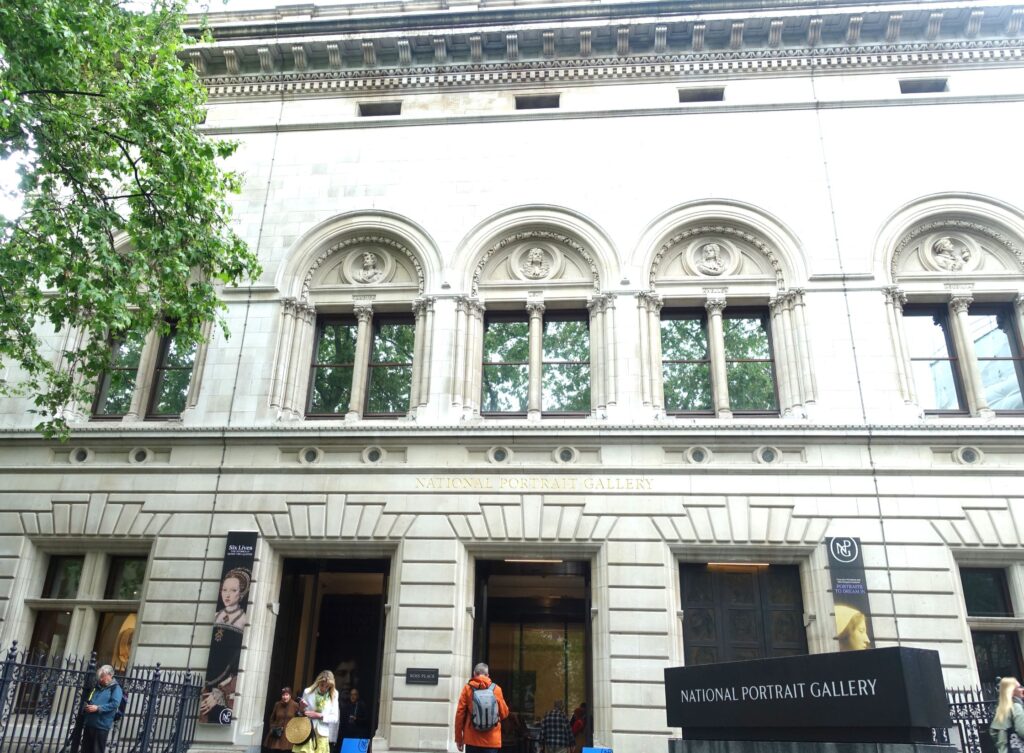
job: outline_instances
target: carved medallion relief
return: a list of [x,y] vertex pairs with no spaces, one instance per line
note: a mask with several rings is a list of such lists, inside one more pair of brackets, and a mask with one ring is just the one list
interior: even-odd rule
[[660,248],[652,268],[652,284],[657,280],[696,278],[718,278],[735,276],[773,280],[780,277],[779,263],[770,249],[758,238],[751,234],[726,227],[700,227],[687,230],[668,239]]
[[504,239],[490,249],[481,264],[474,284],[492,285],[553,282],[590,283],[596,278],[592,260],[587,258],[585,250],[570,237],[547,231],[526,231]]
[[996,274],[1022,271],[1020,251],[1010,239],[985,226],[962,220],[949,220],[928,223],[917,228],[906,235],[895,248],[892,263],[892,277],[921,275],[964,276],[975,274]]
[[387,239],[360,238],[337,245],[316,264],[309,277],[310,286],[315,289],[343,287],[356,287],[360,288],[389,286],[404,287],[421,284],[421,275],[414,262],[404,247]]

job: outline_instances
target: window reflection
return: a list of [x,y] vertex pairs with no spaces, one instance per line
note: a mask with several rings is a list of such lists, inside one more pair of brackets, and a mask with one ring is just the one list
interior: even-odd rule
[[982,386],[985,392],[986,401],[991,409],[1001,411],[1024,409],[1021,388],[1021,359],[1016,344],[1016,339],[1011,317],[1008,311],[986,311],[982,309],[977,313],[971,312],[968,317],[968,324],[975,346],[975,353],[978,360]]
[[583,318],[561,319],[547,316],[544,321],[542,367],[542,408],[544,412],[564,412],[585,413],[590,411],[590,358],[589,323]]
[[904,323],[906,338],[909,348],[913,377],[917,390],[919,403],[924,410],[941,411],[954,411],[963,409],[955,356],[952,349],[948,315],[942,310],[911,310],[905,313]]
[[488,319],[485,326],[483,342],[483,369],[481,411],[487,413],[527,413],[529,374],[529,323],[524,317],[522,320]]

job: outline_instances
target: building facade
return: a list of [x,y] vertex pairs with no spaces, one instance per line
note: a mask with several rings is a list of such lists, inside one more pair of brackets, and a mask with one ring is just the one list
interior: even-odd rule
[[[199,352],[183,353],[152,333],[129,337],[63,446],[39,438],[24,400],[0,403],[0,639],[49,653],[95,651],[114,664],[152,663],[207,672],[207,721],[198,731],[196,751],[256,751],[279,687],[307,685],[325,667],[367,700],[375,751],[453,750],[454,704],[474,662],[485,658],[524,722],[541,717],[556,698],[591,709],[583,738],[622,753],[648,753],[667,745],[662,669],[680,664],[837,650],[851,614],[833,591],[826,541],[852,537],[863,555],[870,645],[935,648],[951,687],[1023,672],[1020,639],[1024,624],[1024,374],[1024,196],[1019,131],[1024,118],[1024,6],[1005,2],[643,2],[570,4],[425,0],[292,7],[209,17],[214,39],[187,54],[211,93],[205,133],[240,142],[231,166],[246,178],[235,204],[238,231],[263,260],[261,279],[223,291],[231,337],[215,327]],[[234,565],[231,532],[256,534],[253,563]],[[238,657],[212,667],[224,635],[237,637]]]

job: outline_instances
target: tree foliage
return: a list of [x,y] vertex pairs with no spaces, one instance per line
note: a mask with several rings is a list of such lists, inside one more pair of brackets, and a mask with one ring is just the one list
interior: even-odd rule
[[[20,189],[25,201],[19,217],[0,219],[0,362],[17,365],[22,379],[1,388],[32,395],[46,434],[67,436],[66,407],[89,402],[95,381],[112,359],[110,339],[157,329],[166,335],[173,325],[179,351],[188,353],[201,340],[203,327],[223,310],[216,287],[259,275],[258,261],[229,226],[228,194],[238,191],[239,179],[217,164],[234,151],[234,143],[206,139],[196,130],[204,117],[205,93],[193,70],[183,65],[177,54],[188,41],[182,32],[183,0],[153,0],[148,12],[135,12],[116,0],[6,0],[0,4],[0,159],[21,158]],[[38,333],[44,323],[71,336],[56,357]]]

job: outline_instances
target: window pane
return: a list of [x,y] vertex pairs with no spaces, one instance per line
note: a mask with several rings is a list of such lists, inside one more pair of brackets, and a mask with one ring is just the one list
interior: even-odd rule
[[667,411],[707,411],[712,409],[710,369],[707,363],[665,363],[663,373],[665,406]]
[[581,320],[545,320],[543,332],[543,361],[575,361],[589,363],[590,358],[589,337],[589,325],[587,321]]
[[706,330],[704,321],[698,318],[690,319],[667,319],[661,321],[661,330],[662,356],[665,361],[680,360],[706,360],[708,356],[708,347]]
[[404,323],[383,323],[376,328],[371,359],[371,363],[402,363],[411,364],[413,359],[414,343],[414,325]]
[[315,368],[311,390],[309,413],[314,414],[338,414],[347,412],[350,403],[353,366],[342,366],[340,367],[325,367]]
[[157,381],[154,387],[154,395],[150,414],[157,416],[176,416],[181,414],[185,408],[192,373],[191,368],[185,369],[157,370]]
[[366,412],[370,414],[403,414],[408,412],[412,377],[412,366],[382,366],[369,368],[367,403]]
[[183,346],[172,336],[168,336],[164,353],[164,362],[160,366],[166,368],[185,369],[192,370],[197,348],[195,344],[188,347]]
[[148,558],[142,557],[113,557],[111,561],[104,598],[126,600],[136,600],[141,598],[141,592]]
[[111,363],[112,367],[137,370],[145,342],[144,335],[137,333],[131,333],[115,343],[113,350]]
[[723,333],[727,360],[740,359],[771,359],[766,323],[763,317],[751,316],[753,317],[729,317],[723,319]]
[[529,323],[525,321],[488,321],[485,329],[483,341],[483,363],[505,363],[510,362],[527,363],[529,359]]
[[590,366],[583,364],[549,364],[544,364],[542,376],[542,410],[550,412],[589,412],[591,407],[590,390]]
[[1001,569],[979,568],[962,568],[960,572],[967,612],[971,616],[1014,616],[1009,600],[1005,571]]
[[961,407],[956,385],[953,362],[948,360],[928,361],[915,359],[912,363],[913,377],[917,388],[919,404],[926,410],[957,410]]
[[527,412],[528,386],[528,366],[511,364],[489,365],[485,364],[483,368],[481,408],[482,412],[508,412],[523,413]]
[[1018,633],[1011,632],[972,631],[972,637],[980,681],[985,685],[994,683],[997,677],[1020,676],[1022,669]]
[[35,626],[30,645],[30,652],[34,657],[43,656],[62,656],[65,650],[72,616],[71,611],[62,611],[41,611],[37,613]]
[[99,616],[99,624],[93,649],[96,653],[97,667],[108,663],[118,672],[122,672],[126,669],[130,656],[138,616],[133,612],[101,612]]
[[318,364],[353,364],[355,357],[355,351],[357,327],[354,323],[343,323],[334,322],[323,324],[320,332],[314,361]]
[[969,314],[968,325],[974,341],[983,385],[989,407],[995,410],[1024,410],[1021,392],[1020,362],[1014,359],[1014,349],[1012,343],[1013,332],[1009,317],[1003,313]]
[[136,380],[136,371],[119,370],[107,372],[102,376],[94,414],[100,416],[118,416],[126,414],[130,408]]
[[52,556],[50,559],[42,596],[44,598],[70,599],[77,597],[84,561],[84,556]]
[[774,382],[771,363],[763,361],[727,362],[727,381],[731,408],[735,411],[768,411],[777,409]]

